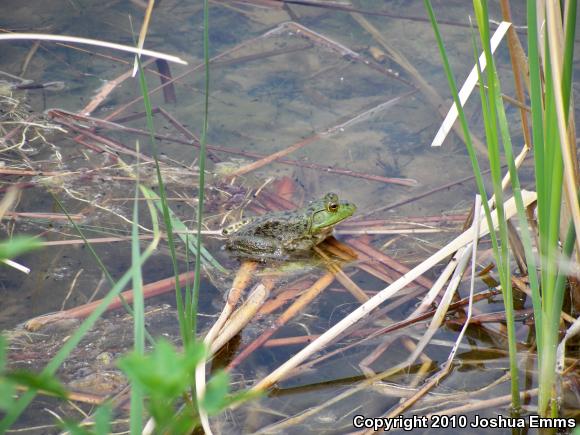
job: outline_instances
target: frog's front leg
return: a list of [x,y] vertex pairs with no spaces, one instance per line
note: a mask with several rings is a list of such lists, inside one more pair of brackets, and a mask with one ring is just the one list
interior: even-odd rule
[[279,241],[275,239],[252,235],[250,236],[239,236],[233,237],[226,242],[226,248],[241,257],[246,257],[256,259],[268,258],[271,259],[283,259],[287,257],[285,251]]

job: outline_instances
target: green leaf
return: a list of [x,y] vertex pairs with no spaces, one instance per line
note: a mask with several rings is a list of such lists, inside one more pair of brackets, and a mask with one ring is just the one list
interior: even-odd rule
[[144,356],[132,353],[119,360],[118,365],[132,381],[143,387],[145,394],[172,399],[179,397],[193,382],[195,367],[205,353],[205,346],[201,343],[194,343],[188,346],[184,353],[178,353],[172,344],[161,338],[156,344],[152,353]]
[[17,236],[7,241],[0,243],[0,260],[11,259],[23,254],[32,250],[37,249],[42,245],[39,239],[35,238],[21,236]]
[[14,383],[4,378],[0,377],[0,409],[5,411],[9,409],[14,403],[14,399],[13,398],[16,393],[16,389]]
[[5,368],[7,357],[6,350],[7,346],[7,342],[5,337],[2,335],[0,335],[0,374],[2,374]]
[[111,433],[110,428],[110,423],[112,415],[111,407],[109,403],[106,403],[98,407],[94,415],[95,427],[95,435],[106,435]]
[[201,402],[201,406],[206,410],[208,414],[215,414],[221,411],[227,403],[227,397],[229,385],[229,377],[228,373],[224,371],[220,371],[210,379],[206,386],[206,391]]
[[87,429],[81,427],[79,423],[77,422],[72,421],[68,420],[64,420],[58,423],[60,427],[65,430],[72,435],[93,435],[93,433]]
[[66,390],[58,380],[54,376],[44,373],[39,374],[24,370],[17,370],[6,375],[6,378],[15,383],[29,388],[35,390],[42,390],[53,394],[62,398],[66,398],[67,394]]

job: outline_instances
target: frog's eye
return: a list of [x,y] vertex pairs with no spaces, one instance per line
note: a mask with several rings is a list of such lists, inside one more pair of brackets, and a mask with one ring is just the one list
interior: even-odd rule
[[335,202],[328,202],[327,205],[327,211],[331,212],[333,213],[337,211],[338,209],[339,204]]

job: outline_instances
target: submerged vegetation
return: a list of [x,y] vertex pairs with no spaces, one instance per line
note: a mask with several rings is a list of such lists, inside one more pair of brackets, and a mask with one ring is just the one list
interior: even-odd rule
[[[48,82],[19,81],[13,74],[0,91],[0,123],[5,197],[0,204],[0,217],[8,219],[0,248],[0,261],[20,274],[31,273],[22,263],[33,257],[32,277],[45,266],[54,277],[60,261],[79,258],[73,276],[64,294],[57,312],[11,322],[0,338],[0,434],[15,428],[84,434],[118,432],[187,434],[202,426],[205,433],[310,431],[394,428],[558,428],[571,431],[579,417],[575,402],[579,377],[577,249],[580,221],[573,90],[576,2],[527,2],[525,32],[506,23],[496,24],[485,0],[473,0],[473,23],[464,16],[439,21],[429,0],[411,17],[367,8],[365,1],[350,6],[307,1],[267,15],[260,4],[225,2],[211,6],[207,0],[200,6],[170,5],[195,17],[201,40],[182,56],[193,65],[175,78],[166,60],[184,64],[182,59],[155,51],[134,60],[138,97],[121,94],[111,107],[104,106],[131,76],[130,70],[112,79],[83,107],[30,112],[25,91],[57,92],[63,89]],[[441,161],[435,152],[406,158],[410,147],[391,145],[385,114],[405,126],[398,142],[430,141],[445,100],[397,45],[388,40],[377,26],[385,20],[432,27],[459,121],[442,126],[466,146],[467,156],[452,150]],[[462,66],[474,60],[472,91],[477,85],[480,101],[467,103],[470,79],[460,92],[457,82],[465,71],[454,72],[445,46],[450,44],[442,25],[470,36],[459,55]],[[257,30],[231,43],[225,15],[210,19],[210,8],[241,16]],[[156,38],[150,23],[168,12],[149,0],[134,51]],[[446,195],[432,217],[413,204],[461,185],[475,179],[459,205],[456,193]],[[33,429],[31,410],[45,399],[58,421]],[[495,51],[506,31],[511,64],[510,79],[505,78]],[[325,20],[338,14],[349,22],[353,34],[335,38]],[[147,299],[174,290],[170,305]],[[242,250],[241,263],[225,254],[223,246]],[[504,21],[511,17],[509,0],[500,1]],[[437,172],[454,173],[455,181],[440,183]],[[43,292],[42,280],[36,277],[32,298]],[[362,31],[367,49],[349,39]],[[41,214],[33,207],[47,202],[54,209]],[[171,12],[168,19],[178,33],[180,18]],[[5,289],[23,279],[7,274]],[[399,207],[398,219],[378,214]],[[322,192],[339,192],[306,206]],[[473,175],[456,171],[470,161]],[[28,199],[28,188],[41,190],[38,198]],[[210,35],[224,36],[215,49]],[[154,76],[161,76],[161,87],[152,86]],[[247,215],[261,215],[251,226]],[[308,15],[319,19],[319,30]],[[39,41],[58,39],[36,35]]]

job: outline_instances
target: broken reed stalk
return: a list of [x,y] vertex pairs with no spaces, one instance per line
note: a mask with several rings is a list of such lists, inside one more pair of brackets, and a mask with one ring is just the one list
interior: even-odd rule
[[263,279],[260,283],[255,286],[241,306],[232,314],[220,331],[217,337],[210,348],[210,353],[214,354],[237,334],[253,319],[269,295],[277,280],[267,279]]
[[[368,244],[360,240],[353,238],[348,239],[348,243],[364,253],[369,257],[375,259],[389,268],[401,275],[408,273],[411,269]],[[418,276],[415,282],[428,290],[433,287],[433,282],[429,279],[423,276]]]
[[246,347],[228,366],[229,371],[238,365],[263,344],[292,318],[299,314],[323,291],[334,281],[334,273],[328,271],[320,278],[307,290],[282,314],[275,320],[274,325],[265,331],[255,340]]
[[[203,342],[209,350],[207,357],[201,360],[195,369],[195,374],[196,396],[198,401],[203,399],[206,389],[206,372],[205,367],[207,360],[215,353],[211,349],[219,333],[233,313],[236,306],[241,297],[243,292],[248,286],[252,278],[252,272],[254,272],[257,266],[257,262],[244,261],[238,270],[234,279],[224,307],[220,315],[208,332]],[[200,419],[204,428],[211,433],[211,429],[209,429],[209,420],[207,415],[200,407]]]
[[442,370],[425,384],[411,397],[402,402],[394,409],[389,412],[388,417],[396,417],[409,408],[434,387],[451,371],[451,364],[471,318],[472,312],[476,261],[477,245],[479,238],[480,221],[483,214],[483,210],[481,206],[481,197],[477,194],[474,207],[475,215],[471,228],[472,236],[472,241],[460,250],[466,252],[461,258],[457,265],[454,275],[439,305],[426,333],[421,337],[416,350],[409,356],[405,362],[409,365],[413,363],[418,355],[427,345],[444,320],[453,296],[455,293],[462,275],[469,259],[471,258],[471,276],[468,311],[467,317],[460,333],[452,349],[445,365]]
[[[268,297],[277,280],[275,278],[265,277],[260,283],[256,285],[247,298],[243,303],[235,312],[231,312],[232,304],[235,298],[241,296],[241,288],[232,289],[236,294],[228,304],[204,340],[204,342],[209,348],[209,357],[215,354],[222,347],[245,327],[254,317]],[[196,367],[195,373],[196,391],[198,400],[202,400],[205,393],[206,387],[205,381],[206,373],[205,368],[206,360],[202,360]],[[244,262],[246,265],[243,272],[246,276],[240,277],[238,285],[247,285],[252,278],[251,273],[255,268],[257,264],[253,262]],[[204,409],[199,409],[200,420],[206,434],[211,435],[212,433],[209,421],[209,417]]]

